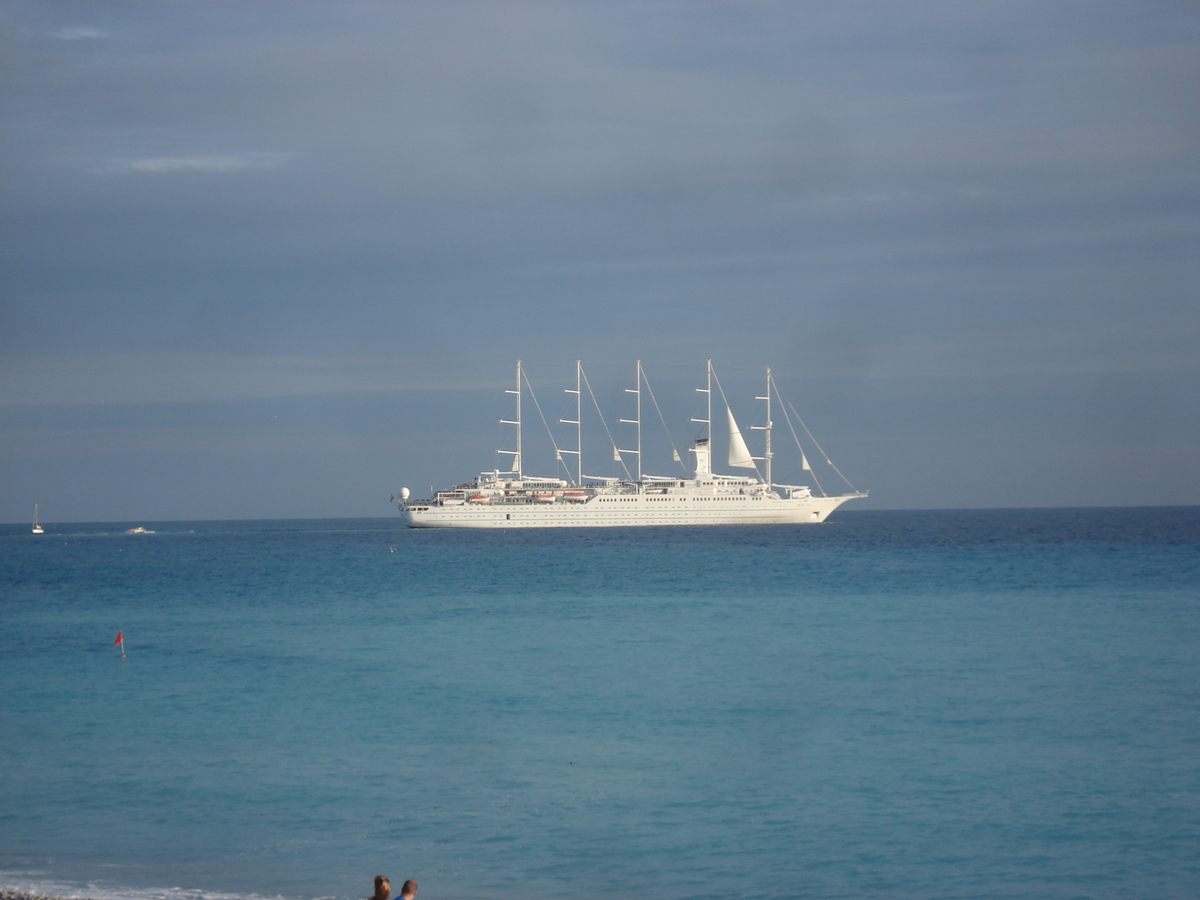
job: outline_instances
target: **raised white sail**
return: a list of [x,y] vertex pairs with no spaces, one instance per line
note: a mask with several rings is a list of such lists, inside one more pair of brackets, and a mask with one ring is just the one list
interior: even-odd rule
[[729,433],[729,440],[728,463],[729,467],[744,468],[756,468],[754,461],[728,405],[727,410]]

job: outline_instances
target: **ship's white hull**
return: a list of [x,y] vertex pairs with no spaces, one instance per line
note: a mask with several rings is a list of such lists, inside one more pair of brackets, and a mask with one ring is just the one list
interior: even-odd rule
[[812,497],[797,499],[746,495],[660,496],[645,494],[597,495],[585,503],[561,502],[550,504],[468,504],[448,506],[417,504],[400,506],[401,518],[409,527],[501,528],[672,526],[804,524],[822,523],[840,504],[863,495],[856,494],[834,497]]

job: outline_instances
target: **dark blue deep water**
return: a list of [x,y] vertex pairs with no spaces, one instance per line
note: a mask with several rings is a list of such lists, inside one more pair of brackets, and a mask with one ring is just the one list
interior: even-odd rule
[[[0,885],[106,898],[219,896],[367,897],[374,874],[417,878],[422,898],[1196,898],[1200,894],[1200,508],[1035,511],[840,512],[825,526],[518,532],[405,531],[393,520],[50,525],[40,538],[25,526],[0,529]],[[113,636],[125,630],[129,655],[121,660]],[[127,536],[131,524],[156,533]]]

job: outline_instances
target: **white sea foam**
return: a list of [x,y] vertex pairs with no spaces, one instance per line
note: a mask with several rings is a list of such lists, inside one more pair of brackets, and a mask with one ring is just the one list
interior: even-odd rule
[[[54,879],[41,872],[10,872],[0,873],[0,891],[10,891],[68,900],[288,900],[280,895],[271,896],[254,893],[234,893],[194,888],[172,887],[153,887],[135,888],[99,881],[75,882]],[[335,900],[329,897],[314,900]]]

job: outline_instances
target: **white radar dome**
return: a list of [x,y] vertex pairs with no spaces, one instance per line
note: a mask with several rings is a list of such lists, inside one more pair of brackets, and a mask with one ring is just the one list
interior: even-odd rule
[[402,487],[400,491],[400,497],[402,501],[406,501],[410,495],[410,490],[406,487]]

